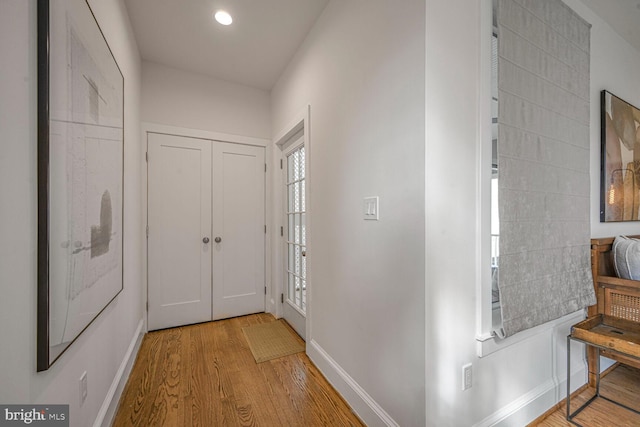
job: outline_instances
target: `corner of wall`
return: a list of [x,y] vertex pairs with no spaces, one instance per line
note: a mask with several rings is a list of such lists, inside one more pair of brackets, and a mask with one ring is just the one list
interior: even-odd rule
[[399,425],[359,384],[318,344],[315,340],[311,340],[308,344],[307,349],[307,353],[309,357],[331,384],[338,392],[349,404],[356,415],[368,426],[372,427],[376,426],[399,427]]

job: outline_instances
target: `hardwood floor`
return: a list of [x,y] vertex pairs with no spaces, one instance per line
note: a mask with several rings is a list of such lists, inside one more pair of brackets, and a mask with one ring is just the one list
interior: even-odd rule
[[[601,395],[611,398],[637,410],[640,409],[640,370],[620,364],[601,380]],[[603,399],[596,399],[593,403],[583,410],[574,420],[584,427],[635,427],[640,426],[640,415],[616,405]],[[575,425],[566,420],[566,406],[563,402],[558,409],[544,419],[530,425],[532,426],[547,427],[567,427]],[[576,397],[571,399],[572,412],[594,395],[594,388],[587,388]]]
[[303,352],[297,354],[256,364],[241,331],[242,327],[276,320],[270,315],[265,313],[148,333],[144,338],[132,372],[121,398],[113,426],[226,426],[363,426],[359,420]]

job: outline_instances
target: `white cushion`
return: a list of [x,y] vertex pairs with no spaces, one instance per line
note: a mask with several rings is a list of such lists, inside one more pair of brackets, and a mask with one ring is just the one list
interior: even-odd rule
[[630,238],[623,236],[619,236],[615,238],[612,248],[613,261],[617,276],[620,278],[636,280],[640,280],[640,239]]

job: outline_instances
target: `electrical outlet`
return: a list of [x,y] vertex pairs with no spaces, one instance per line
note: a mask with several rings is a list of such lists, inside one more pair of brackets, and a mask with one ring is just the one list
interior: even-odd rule
[[465,365],[462,368],[462,389],[463,391],[468,389],[472,387],[472,364],[470,363]]
[[84,371],[79,380],[80,394],[80,405],[81,407],[84,403],[86,399],[88,394],[87,377],[87,373],[88,372]]

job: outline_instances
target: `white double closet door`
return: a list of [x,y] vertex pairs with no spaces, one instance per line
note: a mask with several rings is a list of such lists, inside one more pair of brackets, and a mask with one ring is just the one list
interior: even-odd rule
[[265,311],[265,148],[164,134],[148,133],[148,329],[153,330],[226,318]]

